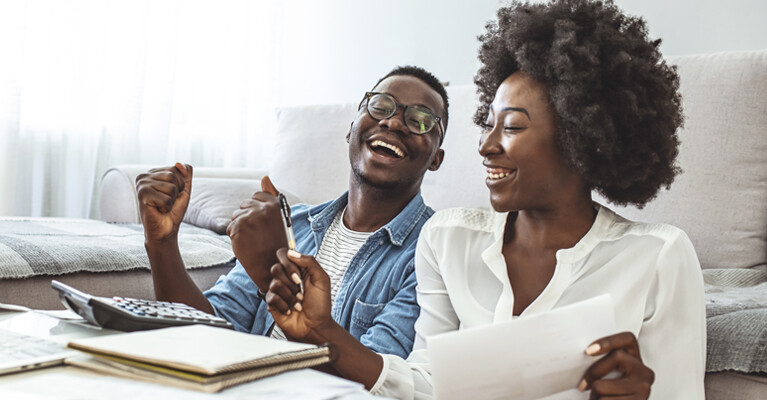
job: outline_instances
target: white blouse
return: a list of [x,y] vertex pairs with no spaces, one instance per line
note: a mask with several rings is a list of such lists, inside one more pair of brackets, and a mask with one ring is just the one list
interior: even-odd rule
[[[705,348],[706,338],[705,304],[701,269],[693,246],[684,231],[670,225],[633,222],[625,219],[603,206],[596,204],[598,214],[592,227],[574,247],[556,251],[557,264],[551,280],[540,295],[520,314],[522,318],[607,293],[611,295],[615,308],[615,319],[618,332],[629,331],[637,336],[642,360],[655,374],[650,399],[704,399]],[[436,212],[421,231],[416,252],[417,295],[421,313],[415,325],[416,335],[413,351],[407,360],[391,355],[383,355],[383,369],[371,393],[399,399],[432,398],[432,385],[425,338],[435,334],[505,321],[512,319],[514,298],[502,249],[507,214],[485,209],[457,208]]]

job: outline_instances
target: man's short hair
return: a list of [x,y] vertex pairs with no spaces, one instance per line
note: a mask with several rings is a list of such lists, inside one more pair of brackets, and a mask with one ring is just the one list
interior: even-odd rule
[[[431,73],[420,67],[408,65],[409,66],[398,66],[384,76],[375,84],[373,88],[377,87],[382,81],[392,76],[411,76],[416,78],[425,83],[439,94],[443,102],[444,115],[442,118],[444,132],[445,134],[447,130],[449,114],[448,111],[449,106],[448,97],[446,90],[442,83]],[[441,140],[444,141],[444,134]]]

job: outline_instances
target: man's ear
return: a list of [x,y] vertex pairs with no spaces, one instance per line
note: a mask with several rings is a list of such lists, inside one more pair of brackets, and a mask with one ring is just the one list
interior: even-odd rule
[[348,144],[349,143],[351,134],[351,132],[353,125],[354,121],[353,120],[350,124],[350,128],[346,136],[346,140]]
[[431,164],[428,168],[428,170],[433,171],[434,171],[438,170],[442,163],[444,158],[444,151],[441,147],[440,149],[438,149]]

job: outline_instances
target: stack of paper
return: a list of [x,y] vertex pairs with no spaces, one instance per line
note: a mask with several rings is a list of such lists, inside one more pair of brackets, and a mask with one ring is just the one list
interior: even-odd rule
[[68,364],[125,377],[178,386],[208,392],[216,392],[231,386],[288,371],[320,365],[329,361],[330,354],[328,347],[283,341],[204,325],[192,325],[84,339],[70,342],[68,346],[90,354],[66,360]]

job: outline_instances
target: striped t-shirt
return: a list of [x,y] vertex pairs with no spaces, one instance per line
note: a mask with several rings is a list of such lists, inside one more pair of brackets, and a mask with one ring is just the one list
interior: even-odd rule
[[[331,295],[331,304],[335,301],[336,295],[341,285],[345,273],[351,260],[370,236],[374,232],[361,232],[353,231],[346,227],[343,222],[346,207],[342,211],[336,214],[322,241],[317,254],[315,257],[317,261],[323,268],[330,277]],[[285,336],[279,327],[275,325],[272,331],[271,337],[285,340]]]

